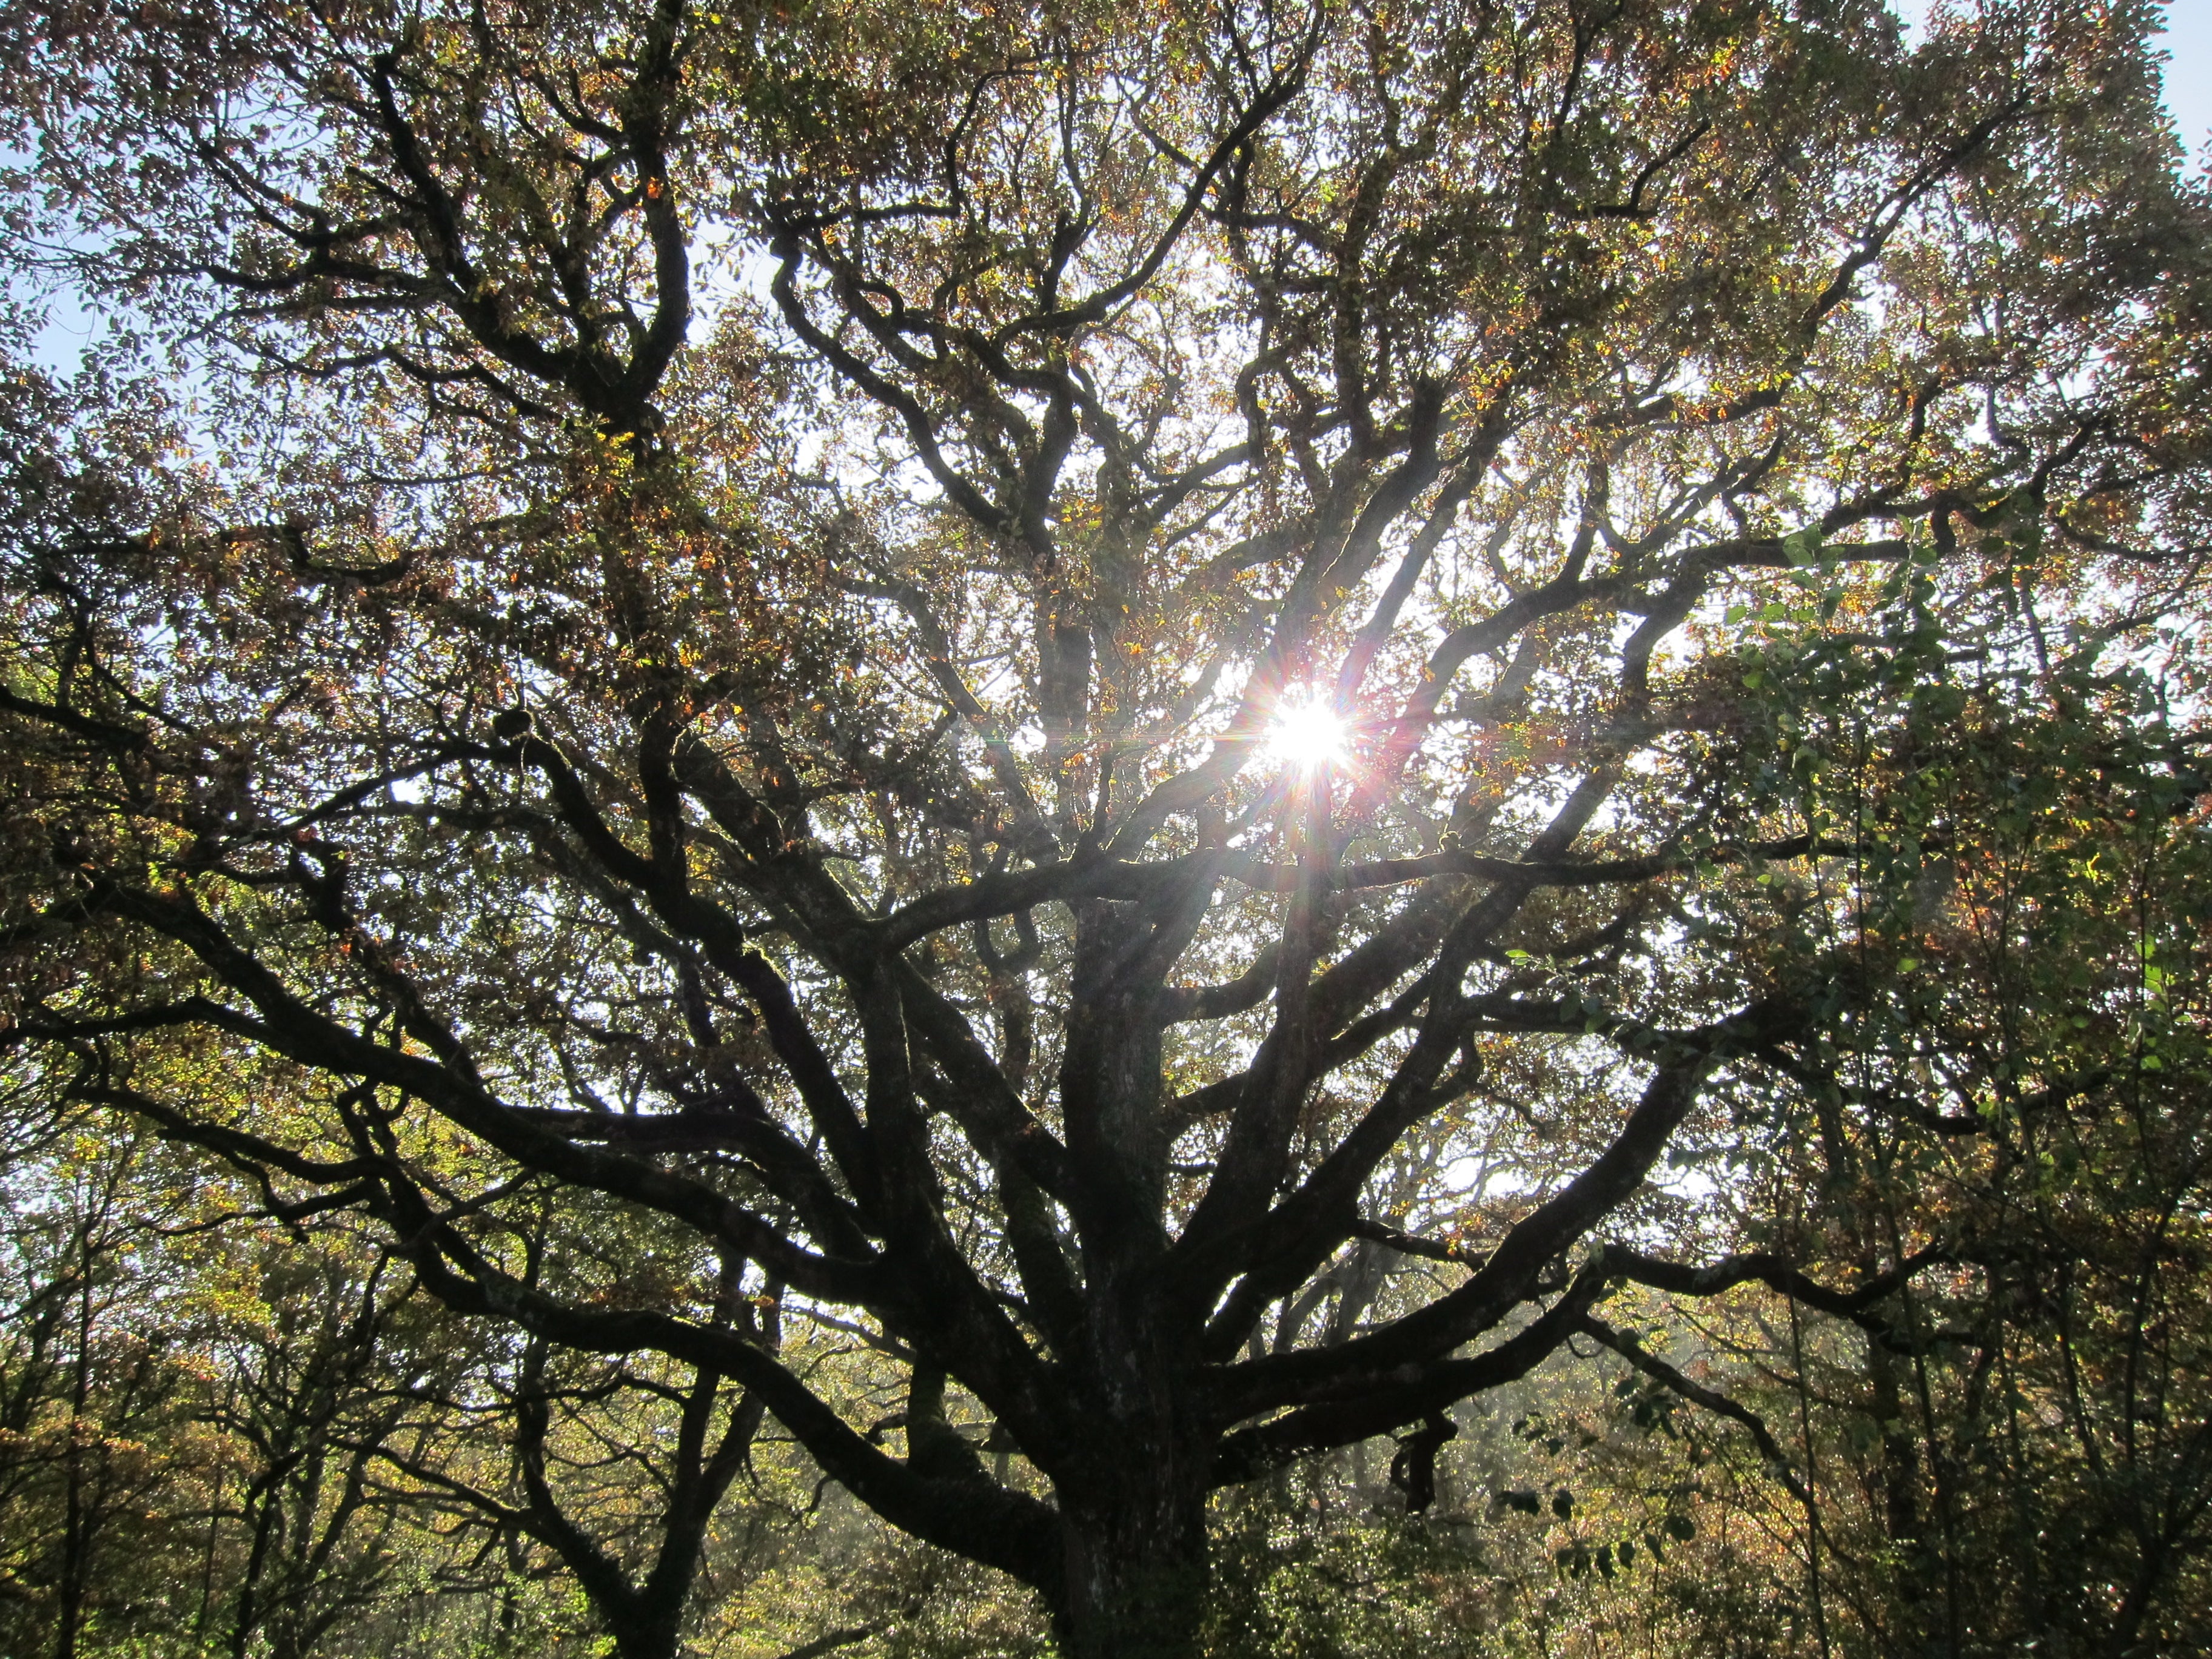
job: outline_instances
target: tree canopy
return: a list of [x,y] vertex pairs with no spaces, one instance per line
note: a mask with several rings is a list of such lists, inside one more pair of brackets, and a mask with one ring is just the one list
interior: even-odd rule
[[[2134,1459],[2151,1367],[2173,1493],[2097,1617],[2141,1626],[2203,1546],[2203,604],[2212,302],[2207,208],[2158,109],[2149,7],[1990,0],[1907,32],[1866,0],[919,7],[83,2],[10,8],[3,42],[18,270],[64,276],[126,321],[82,375],[10,382],[3,781],[7,1054],[24,1089],[192,1147],[283,1226],[345,1226],[422,1297],[506,1342],[521,1470],[591,1365],[678,1411],[660,1571],[625,1581],[543,1482],[446,1494],[532,1531],[578,1571],[627,1653],[672,1653],[704,1524],[764,1419],[890,1525],[1029,1586],[1070,1656],[1195,1653],[1205,1631],[1209,1495],[1387,1435],[1407,1505],[1429,1504],[1455,1408],[1595,1340],[1653,1386],[1747,1425],[1812,1514],[1810,1407],[1796,1452],[1601,1310],[1638,1289],[1693,1304],[1748,1285],[1860,1346],[1814,1349],[1870,1391],[1886,1528],[1962,1650],[1966,1431],[1943,1451],[1931,1364],[2060,1402],[2016,1461]],[[897,1374],[901,1410],[870,1423],[793,1329],[850,1336]],[[1990,1333],[2096,1280],[2063,1364]]]

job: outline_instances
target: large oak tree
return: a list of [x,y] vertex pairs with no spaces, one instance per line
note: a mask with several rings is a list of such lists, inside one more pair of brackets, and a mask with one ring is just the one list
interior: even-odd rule
[[[981,8],[568,3],[78,4],[7,12],[19,252],[130,308],[138,334],[68,394],[17,381],[4,717],[9,1043],[70,1087],[252,1173],[279,1214],[362,1211],[442,1304],[568,1349],[668,1354],[775,1419],[878,1515],[1036,1588],[1073,1655],[1190,1651],[1213,1488],[1391,1432],[1415,1496],[1454,1402],[1538,1366],[1624,1278],[1694,1295],[1756,1278],[1830,1311],[1858,1312],[1928,1262],[1677,1257],[1655,1170],[1681,1125],[1747,1085],[1824,1104],[1822,1039],[1882,965],[1860,948],[1778,958],[1718,883],[1820,904],[1820,871],[1891,830],[1787,810],[1789,778],[1820,769],[1741,622],[1790,617],[1832,651],[1899,634],[2000,657],[2149,623],[2195,578],[2204,536],[2206,214],[2156,107],[2148,6],[2005,3],[1939,16],[1919,41],[1864,0]],[[891,1354],[910,1379],[895,1423],[854,1421],[730,1301],[732,1285]],[[1505,1136],[1528,1148],[1526,1180],[1466,1201],[1468,1158]],[[534,1249],[556,1200],[623,1248]],[[166,349],[183,406],[165,416],[126,372]]]

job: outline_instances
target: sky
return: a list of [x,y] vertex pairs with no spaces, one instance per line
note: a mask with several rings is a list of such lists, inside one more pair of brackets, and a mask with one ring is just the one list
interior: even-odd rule
[[2160,43],[2171,57],[2165,71],[2166,103],[2180,131],[2182,140],[2200,168],[2212,166],[2212,0],[2172,0],[2166,9],[2168,29]]

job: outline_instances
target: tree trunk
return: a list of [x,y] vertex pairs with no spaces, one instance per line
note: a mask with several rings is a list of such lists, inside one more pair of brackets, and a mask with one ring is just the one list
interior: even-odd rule
[[1125,1285],[1132,1293],[1093,1300],[1093,1376],[1089,1419],[1094,1425],[1087,1453],[1054,1475],[1065,1548],[1065,1589],[1054,1624],[1066,1659],[1185,1659],[1196,1654],[1207,1577],[1206,1503],[1211,1488],[1212,1440],[1192,1408],[1194,1393],[1183,1376],[1165,1313],[1140,1290]]
[[599,1610],[608,1635],[612,1638],[618,1659],[676,1659],[682,1648],[681,1609],[639,1606],[620,1610],[602,1607]]
[[64,1449],[65,1514],[57,1599],[55,1659],[76,1659],[86,1590],[89,1526],[84,1507],[86,1427],[91,1369],[90,1338],[93,1319],[93,1256],[89,1231],[80,1234],[82,1280],[78,1291],[79,1315],[67,1442]]
[[1089,1172],[1089,1200],[1077,1214],[1086,1293],[1077,1368],[1088,1435],[1086,1450],[1053,1473],[1065,1544],[1065,1586],[1054,1626],[1066,1659],[1184,1659],[1196,1653],[1207,1575],[1206,1516],[1213,1442],[1194,1411],[1194,1319],[1164,1296],[1166,1139],[1161,1125],[1162,1054],[1157,982],[1136,980],[1128,958],[1148,935],[1148,920],[1103,904],[1084,913],[1085,939],[1076,966],[1081,1017],[1071,1021],[1062,1078],[1071,1149]]
[[1207,1577],[1205,1480],[1173,1447],[1127,1441],[1099,1461],[1106,1490],[1088,1491],[1078,1498],[1060,1494],[1066,1552],[1066,1599],[1054,1620],[1066,1659],[1188,1659],[1197,1652]]

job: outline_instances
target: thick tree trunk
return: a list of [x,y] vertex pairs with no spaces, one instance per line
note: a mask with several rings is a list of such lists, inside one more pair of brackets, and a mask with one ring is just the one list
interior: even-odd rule
[[1072,1150],[1085,1161],[1091,1198],[1077,1217],[1082,1241],[1086,1298],[1078,1358],[1089,1445],[1054,1474],[1066,1546],[1064,1594],[1054,1622],[1066,1659],[1184,1659],[1196,1653],[1206,1580],[1206,1513],[1213,1442],[1194,1410],[1193,1320],[1164,1293],[1166,1141],[1160,1121],[1161,1052],[1156,982],[1131,984],[1129,954],[1145,935],[1141,925],[1103,908],[1087,915],[1086,951],[1078,958],[1085,1016],[1071,1024],[1063,1083]]
[[678,1659],[682,1645],[681,1609],[640,1607],[618,1611],[605,1607],[599,1609],[605,1632],[612,1638],[618,1659]]
[[1130,1441],[1101,1458],[1102,1488],[1061,1498],[1066,1556],[1066,1598],[1054,1620],[1066,1659],[1188,1659],[1197,1652],[1207,1577],[1205,1472],[1172,1446]]
[[1211,1486],[1212,1440],[1194,1410],[1194,1394],[1170,1319],[1142,1280],[1131,1275],[1091,1302],[1089,1446],[1054,1478],[1065,1545],[1065,1588],[1055,1625],[1066,1659],[1182,1659],[1195,1654],[1207,1577],[1206,1503]]

